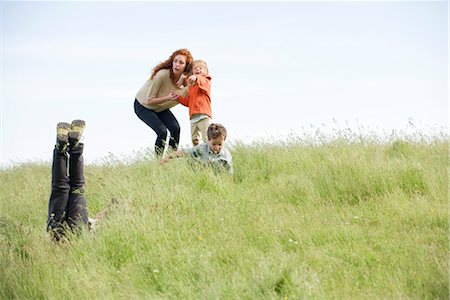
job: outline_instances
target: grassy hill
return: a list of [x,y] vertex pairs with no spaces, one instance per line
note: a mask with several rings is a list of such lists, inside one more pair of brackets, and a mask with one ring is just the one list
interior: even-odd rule
[[448,222],[448,139],[440,137],[425,141],[402,139],[386,143],[369,140],[336,139],[319,143],[293,140],[284,144],[233,145],[232,151],[235,167],[235,178],[193,165],[183,158],[161,165],[144,155],[126,164],[113,160],[86,167],[87,195],[90,212],[93,216],[114,197],[120,202],[105,221],[99,224],[95,233],[87,232],[67,243],[54,244],[46,237],[45,226],[50,185],[50,163],[27,164],[0,171],[1,196],[0,207],[0,299],[321,299],[449,299],[448,262],[449,229]]

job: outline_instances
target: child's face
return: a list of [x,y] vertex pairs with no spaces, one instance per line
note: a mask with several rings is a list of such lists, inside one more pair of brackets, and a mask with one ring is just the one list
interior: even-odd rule
[[220,152],[223,147],[224,143],[225,143],[225,139],[223,136],[219,136],[219,137],[211,139],[208,142],[212,152],[216,155]]
[[194,75],[203,75],[203,76],[207,75],[207,69],[205,65],[201,63],[196,63],[198,64],[194,64],[192,70]]

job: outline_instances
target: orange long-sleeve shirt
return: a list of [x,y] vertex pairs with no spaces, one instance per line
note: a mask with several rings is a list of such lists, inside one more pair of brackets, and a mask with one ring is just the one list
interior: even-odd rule
[[210,92],[211,82],[210,84],[211,77],[210,75],[202,76],[197,74],[197,80],[194,85],[189,87],[187,97],[179,96],[178,101],[183,105],[189,108],[189,118],[191,119],[193,115],[198,114],[205,114],[212,118]]

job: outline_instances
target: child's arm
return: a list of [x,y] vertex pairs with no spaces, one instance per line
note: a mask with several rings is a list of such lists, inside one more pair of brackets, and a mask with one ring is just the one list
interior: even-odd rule
[[198,75],[196,79],[196,82],[200,89],[204,90],[209,96],[211,86],[210,79],[211,81],[211,77],[209,75],[205,76]]
[[176,100],[181,104],[187,107],[189,107],[189,94],[185,97],[184,97],[180,95],[178,97]]
[[184,154],[182,150],[180,149],[175,152],[168,155],[162,159],[161,160],[160,162],[161,164],[166,163],[170,160],[174,158],[182,157]]
[[198,148],[196,147],[191,147],[193,148],[189,148],[179,149],[176,151],[169,154],[160,161],[161,165],[163,163],[165,163],[174,158],[177,158],[185,156],[195,156],[195,154]]

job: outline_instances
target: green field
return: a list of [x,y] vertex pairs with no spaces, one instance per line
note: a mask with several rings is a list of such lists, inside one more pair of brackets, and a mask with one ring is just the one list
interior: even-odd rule
[[108,158],[102,164],[88,165],[86,171],[88,205],[92,217],[115,197],[120,202],[94,233],[87,232],[64,243],[51,242],[45,232],[50,184],[50,162],[24,164],[0,171],[1,196],[0,209],[0,299],[449,299],[449,254],[448,193],[449,141],[444,135],[428,139],[395,139],[383,143],[375,139],[335,138],[322,142],[291,139],[282,144],[261,143],[232,145],[235,173],[234,178],[191,164],[184,158],[161,165],[148,155],[132,158],[128,164]]

